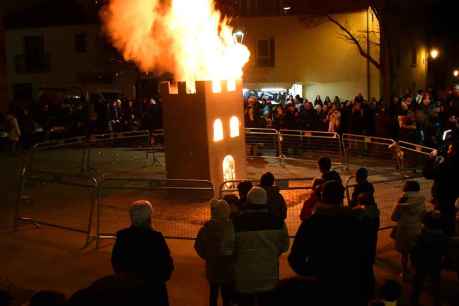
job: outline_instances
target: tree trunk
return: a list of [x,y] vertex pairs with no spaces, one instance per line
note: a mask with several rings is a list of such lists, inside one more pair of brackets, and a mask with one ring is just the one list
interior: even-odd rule
[[383,98],[384,104],[388,107],[390,106],[393,92],[392,91],[393,70],[392,67],[391,45],[390,40],[391,38],[388,32],[387,17],[384,16],[380,21],[380,36],[381,46],[380,50],[381,54],[380,56],[381,66],[381,94]]

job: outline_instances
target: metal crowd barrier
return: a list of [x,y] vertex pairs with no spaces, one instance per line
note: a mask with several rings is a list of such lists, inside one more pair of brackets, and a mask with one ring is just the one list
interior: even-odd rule
[[[57,165],[53,164],[55,160],[60,158],[63,154],[61,150],[56,157],[53,153],[53,150],[58,149],[66,149],[70,150],[69,155],[73,156],[70,160],[67,157],[66,162],[67,166],[69,166],[69,161],[76,157],[75,163],[70,165],[82,172],[85,168],[86,153],[87,144],[86,137],[73,137],[59,140],[51,140],[35,144],[25,158],[24,165],[29,172],[35,170],[35,165],[38,159],[41,169],[37,170],[55,170]],[[75,153],[76,149],[81,150],[81,156],[79,157]]]
[[395,140],[387,138],[359,135],[344,133],[342,136],[342,140],[343,150],[347,166],[352,163],[364,166],[379,165],[381,160],[391,161],[396,169],[396,161],[393,152],[388,148],[396,144]]
[[[36,170],[32,173],[28,172],[26,167],[23,167],[20,174],[18,190],[16,199],[14,217],[14,231],[18,230],[20,224],[31,224],[36,227],[45,226],[56,228],[67,231],[81,233],[86,236],[86,246],[90,243],[94,212],[97,200],[96,194],[99,184],[98,180],[95,176],[62,174],[54,172],[40,171]],[[88,210],[78,216],[78,210],[81,210],[82,202],[75,198],[73,188],[88,190],[89,202],[87,206]],[[51,192],[46,190],[46,185],[58,185],[61,187],[58,193]],[[52,196],[41,203],[40,197]],[[64,188],[72,188],[70,192],[65,193]],[[88,223],[85,225],[81,222],[87,217]],[[38,184],[38,187],[34,189],[30,184]],[[69,225],[68,222],[73,217],[73,224]],[[29,214],[27,216],[22,213]]]
[[[105,177],[98,186],[97,197],[95,246],[99,248],[100,240],[116,238],[116,230],[129,225],[128,205],[134,201],[144,199],[151,201],[153,208],[153,226],[161,231],[166,238],[173,239],[195,239],[200,227],[211,217],[207,201],[214,196],[214,185],[208,180],[167,179],[128,177]],[[110,229],[102,229],[103,226]]]
[[328,156],[336,162],[343,162],[343,155],[341,141],[340,137],[338,133],[317,131],[291,130],[280,130],[279,134],[280,140],[282,146],[280,150],[283,157],[292,157],[307,160],[312,160],[316,161],[323,156]]
[[280,157],[280,142],[279,133],[276,129],[271,129],[245,128],[245,135],[247,156],[252,157]]
[[131,162],[141,161],[145,162],[148,156],[144,157],[144,152],[149,150],[150,146],[150,133],[147,129],[140,131],[135,131],[115,133],[99,134],[93,134],[88,137],[88,144],[85,163],[85,171],[90,171],[105,172],[105,166],[110,166],[114,163],[119,163],[120,161]]
[[403,152],[402,158],[401,156],[403,166],[403,170],[419,170],[423,168],[425,163],[426,158],[436,149],[412,143],[403,141],[399,141],[398,143],[400,151]]

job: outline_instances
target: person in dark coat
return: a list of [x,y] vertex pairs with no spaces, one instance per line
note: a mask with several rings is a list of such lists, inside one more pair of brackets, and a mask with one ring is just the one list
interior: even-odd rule
[[152,228],[151,220],[152,210],[151,204],[148,201],[142,200],[133,203],[130,209],[130,214],[132,225],[128,228],[122,230],[117,233],[117,238],[112,253],[112,266],[115,274],[126,274],[136,279],[143,281],[149,286],[151,298],[155,305],[162,306],[169,306],[166,282],[169,280],[174,269],[173,261],[167,244],[162,234]]
[[459,157],[457,152],[458,144],[452,143],[448,146],[446,157],[438,156],[438,152],[434,151],[428,159],[424,169],[424,176],[428,179],[435,180],[432,189],[432,195],[436,208],[440,211],[443,224],[443,229],[448,236],[453,236],[456,232],[455,228],[456,224],[456,210],[455,203],[459,195],[459,188],[457,188],[457,184],[459,169]]
[[368,170],[365,168],[361,168],[359,169],[358,169],[355,176],[357,183],[352,194],[350,205],[352,207],[358,205],[358,196],[363,193],[367,194],[369,198],[370,205],[376,205],[376,203],[374,197],[374,192],[375,192],[373,184],[371,184],[368,180]]
[[234,227],[230,218],[231,213],[231,209],[227,202],[223,200],[212,200],[210,204],[211,206],[211,219],[203,225],[199,231],[195,242],[194,247],[198,255],[206,261],[206,276],[209,283],[210,294],[209,297],[209,306],[218,306],[218,298],[220,291],[224,306],[232,306],[232,289],[234,278],[234,260],[233,256],[235,239]]
[[415,269],[415,273],[413,285],[412,305],[419,305],[419,299],[422,292],[425,280],[428,276],[431,278],[434,301],[434,305],[441,305],[440,296],[440,279],[443,261],[447,253],[448,243],[448,236],[443,232],[442,227],[441,216],[438,211],[434,211],[425,215],[423,221],[424,227],[411,253],[411,259]]
[[274,216],[284,221],[287,217],[287,206],[285,200],[280,192],[278,187],[274,186],[275,178],[273,174],[268,172],[263,174],[260,180],[260,186],[267,192],[268,198],[268,206]]
[[330,181],[336,181],[339,185],[340,187],[338,191],[338,194],[341,200],[340,201],[342,205],[344,199],[344,195],[345,189],[344,187],[340,175],[337,171],[331,169],[332,165],[332,162],[330,158],[326,157],[323,157],[318,160],[319,169],[322,175],[321,179],[325,182]]
[[370,297],[369,286],[371,255],[370,241],[368,241],[367,229],[364,222],[360,221],[353,210],[340,207],[341,199],[339,195],[341,187],[337,181],[328,181],[323,185],[321,202],[317,207],[315,214],[301,224],[296,235],[288,260],[292,269],[301,276],[317,278],[320,289],[324,297],[322,305],[343,305],[366,306]]

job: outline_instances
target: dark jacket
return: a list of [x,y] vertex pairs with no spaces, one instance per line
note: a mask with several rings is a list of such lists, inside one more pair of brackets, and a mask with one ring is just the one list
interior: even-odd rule
[[266,206],[262,206],[248,205],[233,221],[236,234],[235,262],[235,282],[236,290],[242,293],[252,293],[270,291],[276,287],[279,277],[279,256],[289,248],[289,239],[287,229],[284,221],[274,217]]
[[441,269],[443,258],[447,254],[448,244],[448,236],[441,230],[436,230],[424,229],[418,239],[411,253],[411,258],[414,265],[417,271],[424,272],[434,272],[439,273]]
[[375,190],[373,184],[367,181],[364,182],[356,185],[352,194],[350,206],[353,207],[357,205],[358,203],[358,196],[363,193],[365,193],[369,195],[369,204],[372,205],[376,205],[375,199],[374,198],[374,194]]
[[281,220],[285,220],[287,217],[287,206],[285,200],[280,192],[278,187],[276,186],[266,187],[268,186],[260,186],[267,192],[268,198],[268,206],[272,213],[276,218],[280,218]]
[[342,180],[339,173],[337,171],[333,170],[323,174],[322,177],[322,178],[325,182],[330,181],[335,181],[339,183],[340,184],[340,188],[341,190],[339,195],[342,201],[344,200],[344,196],[345,188],[342,182]]
[[313,216],[302,223],[297,233],[288,259],[290,265],[295,272],[303,276],[312,276],[317,278],[321,286],[328,294],[326,304],[330,305],[341,301],[341,304],[364,305],[368,302],[365,298],[368,294],[368,288],[371,264],[371,243],[367,234],[368,230],[352,210],[345,208],[324,208],[321,203]]
[[443,212],[455,212],[455,202],[459,195],[459,189],[457,184],[459,169],[459,163],[458,158],[447,158],[445,159],[438,157],[435,159],[429,159],[426,163],[424,170],[424,176],[428,179],[435,180],[432,189],[432,195],[434,199],[438,200],[439,206],[439,210]]
[[199,256],[206,261],[206,276],[210,283],[232,283],[234,276],[234,257],[233,257],[235,237],[233,225],[230,220],[210,220],[201,228],[195,241],[194,247]]
[[112,265],[113,269],[116,274],[125,274],[130,275],[145,282],[153,289],[151,294],[153,301],[157,301],[157,305],[168,305],[168,301],[166,283],[169,280],[174,269],[173,260],[163,235],[159,232],[149,229],[131,227],[117,232],[117,238],[112,253]]

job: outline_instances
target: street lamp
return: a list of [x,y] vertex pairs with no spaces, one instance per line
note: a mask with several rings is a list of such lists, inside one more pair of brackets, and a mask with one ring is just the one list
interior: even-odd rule
[[236,42],[242,44],[244,39],[245,34],[242,30],[238,30],[233,33],[233,37]]
[[434,49],[431,49],[430,53],[430,57],[435,60],[436,59],[437,59],[440,53],[438,49],[436,48],[432,48]]
[[453,72],[453,76],[457,78],[459,75],[459,70],[455,69]]

